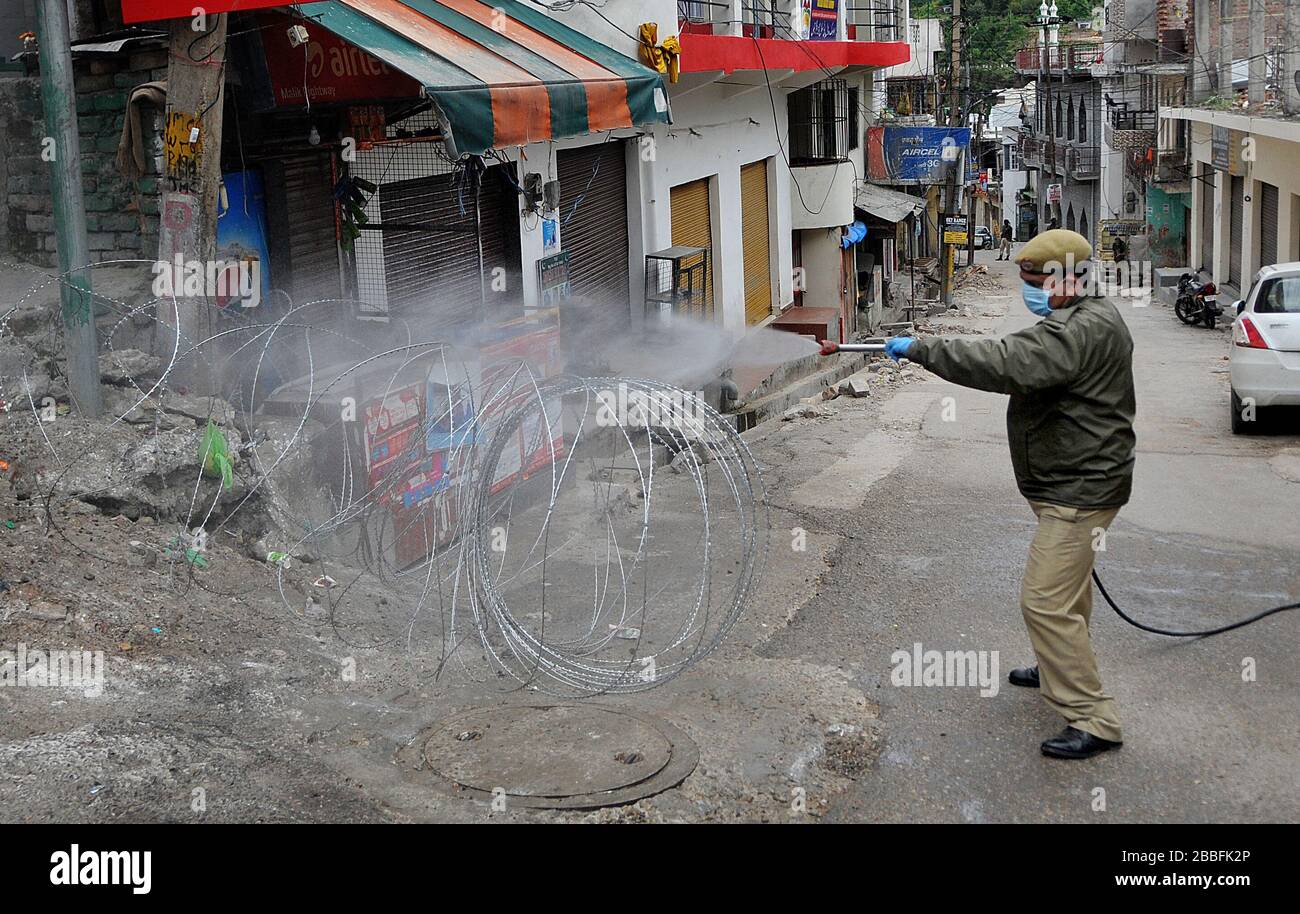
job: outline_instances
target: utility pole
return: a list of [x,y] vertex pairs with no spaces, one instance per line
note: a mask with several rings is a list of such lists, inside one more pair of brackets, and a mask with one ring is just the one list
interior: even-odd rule
[[1265,49],[1265,25],[1267,12],[1264,0],[1249,0],[1249,20],[1252,26],[1249,35],[1248,90],[1251,107],[1265,102],[1265,91],[1267,64]]
[[1193,54],[1190,64],[1192,71],[1192,91],[1187,103],[1195,105],[1205,101],[1210,95],[1210,81],[1211,65],[1209,60],[1211,31],[1211,6],[1209,0],[1194,0],[1193,13],[1193,35],[1194,39]]
[[[1056,183],[1056,151],[1052,101],[1051,57],[1054,49],[1049,40],[1049,29],[1055,18],[1051,13],[1055,10],[1055,2],[1049,11],[1047,1],[1043,0],[1039,8],[1041,33],[1040,75],[1045,89],[1045,124],[1048,136],[1047,153],[1044,159],[1049,175],[1049,183]],[[1048,200],[1048,213],[1054,216],[1053,204]],[[1047,194],[1047,188],[1043,187],[1042,192]]]
[[[953,162],[947,163],[948,172],[939,227],[941,259],[941,302],[946,306],[951,305],[953,261],[955,256],[953,246],[944,241],[944,217],[957,207],[957,176],[964,163],[960,150]],[[949,122],[952,127],[961,127],[961,96],[959,82],[962,73],[961,64],[962,36],[961,0],[953,0],[953,30],[949,85]]]
[[[158,260],[173,265],[178,255],[185,264],[197,261],[205,266],[215,258],[218,198],[221,179],[220,160],[222,140],[227,14],[197,14],[193,17],[171,20],[165,127],[165,157]],[[173,301],[170,297],[159,302],[160,321],[181,333],[181,353],[200,341],[208,306],[207,296],[182,295],[178,287]],[[204,383],[198,376],[200,360],[196,358],[189,373],[196,384]],[[159,347],[170,352],[175,341],[159,340]]]
[[1281,56],[1283,67],[1283,75],[1281,80],[1283,91],[1283,107],[1287,114],[1293,115],[1300,114],[1300,82],[1296,79],[1300,71],[1300,3],[1291,2],[1286,5],[1283,49]]
[[1234,32],[1233,21],[1233,0],[1219,0],[1220,29],[1219,34],[1219,70],[1217,95],[1222,99],[1234,100],[1233,81]]
[[63,0],[39,0],[37,22],[43,108],[48,144],[52,142],[52,199],[60,274],[60,297],[65,336],[69,390],[81,414],[88,417],[98,417],[102,411],[95,322],[90,277],[75,88],[67,7]]
[[[969,189],[969,213],[968,217],[967,266],[973,266],[975,255],[975,217],[977,209],[976,187],[967,175],[967,185]],[[977,182],[982,164],[982,131],[984,122],[977,109],[976,114],[976,130],[973,147],[977,156],[973,161],[971,170]]]

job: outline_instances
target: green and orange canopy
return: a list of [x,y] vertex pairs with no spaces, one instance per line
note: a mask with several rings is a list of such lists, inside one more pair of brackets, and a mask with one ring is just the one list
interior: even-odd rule
[[661,74],[534,9],[511,0],[356,0],[324,0],[307,8],[320,25],[418,81],[438,110],[449,134],[446,140],[453,154],[479,154],[488,150],[617,128],[668,122],[667,103]]

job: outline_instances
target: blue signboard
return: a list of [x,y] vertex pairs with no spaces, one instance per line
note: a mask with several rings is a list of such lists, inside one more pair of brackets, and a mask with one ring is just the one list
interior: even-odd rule
[[[970,146],[970,128],[934,127],[874,127],[868,129],[868,176],[873,180],[884,183],[911,184],[929,184],[942,182],[946,177],[943,167],[946,155],[948,161],[955,161],[957,152]],[[964,182],[964,175],[960,174],[956,178],[959,184]]]
[[838,36],[838,0],[811,0],[803,6],[809,40],[836,40]]

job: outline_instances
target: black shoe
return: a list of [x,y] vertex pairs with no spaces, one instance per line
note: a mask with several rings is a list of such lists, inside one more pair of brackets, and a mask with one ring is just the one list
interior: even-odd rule
[[1069,759],[1085,759],[1109,750],[1121,747],[1123,742],[1106,740],[1081,730],[1068,726],[1059,734],[1041,743],[1042,754],[1051,757]]
[[1024,687],[1039,688],[1040,684],[1039,667],[1037,665],[1027,668],[1017,668],[1012,670],[1008,677],[1008,681],[1013,685]]

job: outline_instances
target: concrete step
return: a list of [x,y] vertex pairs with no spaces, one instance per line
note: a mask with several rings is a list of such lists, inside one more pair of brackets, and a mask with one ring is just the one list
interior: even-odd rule
[[739,431],[745,431],[768,419],[780,418],[783,413],[803,399],[817,394],[864,368],[874,356],[860,353],[845,353],[830,357],[814,356],[784,364],[773,375],[726,415],[733,418]]

